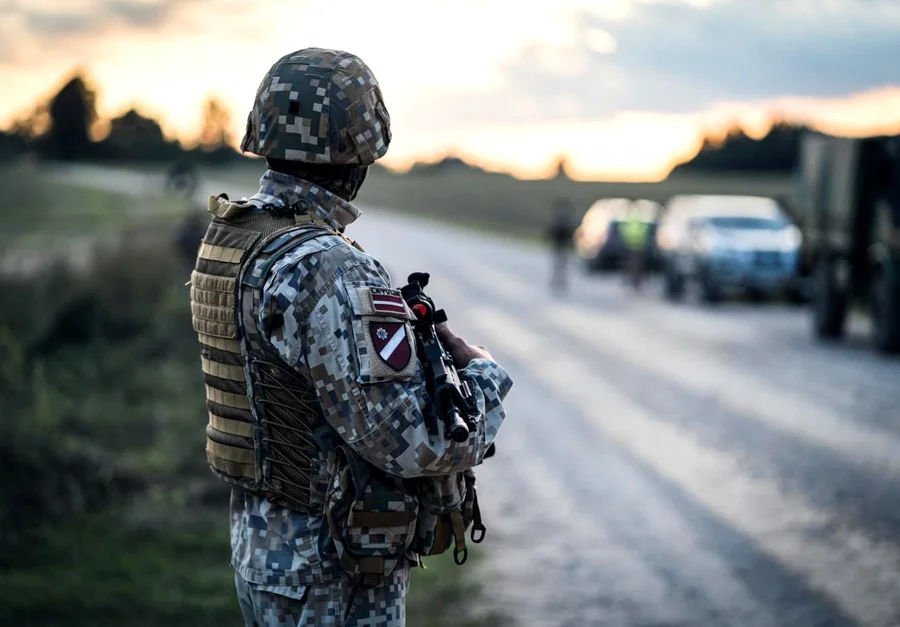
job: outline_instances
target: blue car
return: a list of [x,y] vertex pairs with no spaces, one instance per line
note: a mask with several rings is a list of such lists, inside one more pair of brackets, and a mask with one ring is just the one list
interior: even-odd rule
[[686,283],[695,282],[704,301],[711,302],[719,300],[723,292],[734,289],[743,289],[755,294],[772,294],[793,287],[796,280],[801,238],[801,233],[787,218],[773,199],[744,196],[681,196],[670,201],[668,225],[664,216],[659,235],[664,239],[658,242],[662,255],[666,294],[673,298],[682,296]]

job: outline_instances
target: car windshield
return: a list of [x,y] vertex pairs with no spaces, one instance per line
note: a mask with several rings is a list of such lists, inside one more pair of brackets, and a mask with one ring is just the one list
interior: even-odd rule
[[758,230],[778,230],[784,228],[786,224],[784,221],[775,219],[751,217],[715,217],[707,219],[707,223],[714,228],[725,229]]

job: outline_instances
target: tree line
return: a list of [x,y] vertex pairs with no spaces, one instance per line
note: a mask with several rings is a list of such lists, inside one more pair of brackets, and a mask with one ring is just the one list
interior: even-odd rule
[[773,125],[767,134],[761,138],[755,139],[749,136],[739,127],[732,128],[723,140],[705,139],[699,152],[695,157],[675,167],[672,173],[707,171],[742,171],[787,173],[793,171],[797,163],[801,137],[808,129],[804,126],[782,122]]
[[[99,120],[96,108],[96,92],[79,73],[72,77],[48,100],[37,105],[26,115],[15,121],[9,129],[0,132],[0,160],[31,154],[43,159],[69,161],[85,160],[106,161],[186,161],[219,163],[242,158],[233,148],[229,131],[230,119],[227,109],[212,96],[205,103],[202,123],[195,147],[187,148],[179,141],[166,139],[159,122],[132,109],[110,120]],[[774,125],[764,137],[757,139],[748,136],[738,126],[730,131],[723,140],[706,139],[697,155],[690,160],[676,166],[673,172],[722,171],[755,171],[790,172],[795,168],[801,136],[806,129],[802,126],[786,123]],[[425,169],[437,170],[450,165],[459,166],[463,161],[455,158]],[[106,130],[96,139],[98,128]]]
[[204,105],[203,120],[195,147],[187,148],[178,140],[169,140],[165,136],[158,121],[142,114],[133,108],[109,120],[100,120],[96,108],[96,92],[79,73],[71,77],[50,99],[36,105],[30,112],[14,121],[10,128],[0,132],[0,159],[8,159],[30,154],[42,159],[66,161],[187,161],[220,163],[240,158],[240,154],[232,148],[229,130],[230,119],[227,109],[213,96]]

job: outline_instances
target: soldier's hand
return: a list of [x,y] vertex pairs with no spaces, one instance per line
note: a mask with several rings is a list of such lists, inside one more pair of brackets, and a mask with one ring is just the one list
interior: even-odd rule
[[471,345],[462,338],[454,333],[446,323],[436,324],[436,332],[444,347],[450,354],[457,368],[464,368],[472,359],[487,359],[493,361],[491,354],[482,346]]

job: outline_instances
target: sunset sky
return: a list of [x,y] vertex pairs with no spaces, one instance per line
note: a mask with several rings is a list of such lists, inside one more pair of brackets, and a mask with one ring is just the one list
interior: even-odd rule
[[577,178],[654,179],[665,175],[674,160],[695,152],[702,135],[738,122],[754,133],[763,132],[773,117],[810,122],[827,131],[846,134],[900,131],[900,1],[879,0],[563,0],[541,2],[492,0],[346,2],[338,0],[0,0],[0,124],[6,124],[46,97],[78,68],[99,92],[98,109],[107,118],[133,106],[161,120],[167,134],[189,142],[197,136],[203,100],[214,94],[230,107],[236,143],[258,83],[272,62],[289,51],[308,46],[341,48],[356,53],[368,63],[380,81],[392,119],[394,140],[384,162],[396,168],[451,152],[488,167],[527,177],[547,175],[556,157],[565,153]]

